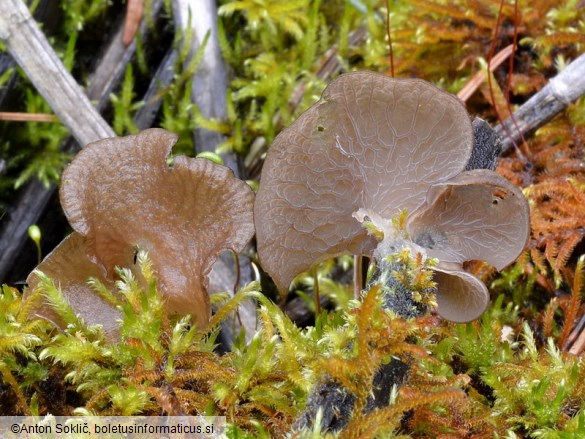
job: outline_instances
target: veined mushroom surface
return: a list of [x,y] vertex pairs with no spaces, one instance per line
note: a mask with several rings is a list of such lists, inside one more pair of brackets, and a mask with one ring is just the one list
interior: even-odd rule
[[[230,169],[207,160],[176,156],[169,165],[166,161],[178,136],[161,129],[149,129],[137,135],[102,140],[86,146],[63,173],[60,197],[67,218],[75,231],[36,268],[46,272],[58,283],[76,311],[86,318],[88,308],[97,300],[85,281],[90,275],[108,282],[115,280],[115,267],[131,267],[138,249],[148,252],[169,312],[181,314],[191,314],[199,326],[205,325],[211,315],[207,287],[207,277],[216,258],[222,250],[241,251],[254,234],[252,214],[254,195],[246,183],[236,178]],[[31,289],[39,282],[34,271],[27,280]],[[103,323],[108,331],[113,323],[98,320],[92,323]],[[78,256],[74,258],[63,254],[73,252]]]
[[[255,220],[259,255],[263,268],[271,275],[280,291],[287,290],[293,278],[316,263],[343,253],[380,256],[406,247],[441,261],[436,268],[438,313],[452,321],[469,321],[481,315],[490,300],[484,283],[462,269],[462,263],[469,260],[485,260],[500,269],[511,263],[525,247],[529,232],[529,209],[521,191],[495,172],[486,170],[464,171],[473,149],[473,128],[465,108],[457,98],[424,81],[413,79],[395,79],[373,72],[355,72],[342,75],[328,85],[320,100],[277,136],[267,155],[255,204]],[[402,210],[408,211],[406,231],[394,230],[391,219]],[[366,218],[385,234],[381,243],[369,235],[361,223]]]

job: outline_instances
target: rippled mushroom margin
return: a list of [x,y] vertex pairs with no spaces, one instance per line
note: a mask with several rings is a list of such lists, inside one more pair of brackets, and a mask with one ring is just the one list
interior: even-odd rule
[[[212,265],[221,251],[230,250],[239,253],[254,235],[253,214],[254,193],[246,183],[236,178],[231,170],[208,160],[176,156],[168,163],[170,153],[179,136],[161,129],[148,129],[136,135],[106,139],[87,145],[64,171],[60,191],[61,204],[74,232],[46,257],[27,279],[27,295],[41,283],[37,270],[41,271],[57,284],[75,311],[91,324],[102,324],[107,334],[116,334],[120,314],[114,305],[101,298],[87,283],[88,277],[94,277],[113,290],[117,267],[131,268],[139,280],[141,275],[134,265],[137,250],[147,251],[169,312],[182,315],[191,314],[198,326],[205,327],[211,312],[207,284]],[[48,306],[41,306],[36,314],[60,325],[59,316]]]

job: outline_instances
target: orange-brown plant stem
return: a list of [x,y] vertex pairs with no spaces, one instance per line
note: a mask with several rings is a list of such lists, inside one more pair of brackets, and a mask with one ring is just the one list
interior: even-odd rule
[[393,49],[391,33],[391,23],[390,4],[390,0],[387,0],[387,32],[389,51],[390,70],[392,78],[393,77],[395,77],[394,62],[393,53]]
[[56,116],[51,114],[28,113],[16,112],[0,112],[0,120],[12,121],[25,122],[56,122],[57,120]]

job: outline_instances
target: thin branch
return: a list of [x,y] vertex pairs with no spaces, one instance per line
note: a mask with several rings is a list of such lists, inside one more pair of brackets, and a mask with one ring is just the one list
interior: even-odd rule
[[[209,33],[209,37],[203,51],[203,55],[194,76],[191,96],[203,118],[223,120],[227,118],[227,103],[226,99],[228,86],[226,73],[219,45],[218,33],[217,8],[215,0],[173,0],[173,10],[176,26],[185,35],[192,32],[193,38],[185,43],[190,45],[190,51],[191,57],[195,55]],[[194,136],[196,152],[207,151],[215,151],[218,145],[227,140],[223,134],[203,128],[196,128]],[[237,176],[241,177],[241,170],[236,155],[232,153],[221,154],[226,165],[232,169]]]
[[114,136],[114,132],[92,105],[88,98],[64,66],[49,44],[25,5],[21,0],[0,0],[0,38],[4,41],[9,52],[15,60],[24,71],[64,125],[69,129],[79,144],[83,145],[100,139]]
[[143,130],[151,127],[160,109],[162,102],[160,92],[170,85],[174,77],[175,72],[174,68],[178,53],[176,49],[170,48],[161,62],[150,83],[148,89],[143,98],[144,103],[137,111],[134,117],[134,121],[139,130]]
[[[217,8],[215,0],[173,0],[173,10],[176,26],[183,35],[192,33],[193,39],[184,44],[190,44],[190,55],[195,56],[207,36],[207,41],[203,51],[203,55],[194,76],[191,94],[191,99],[198,109],[201,115],[207,119],[225,120],[227,116],[227,94],[228,86],[224,63],[219,46]],[[242,326],[245,328],[247,339],[251,339],[256,329],[257,321],[255,304],[251,300],[243,302],[239,310],[240,319],[226,320],[222,325],[222,341],[225,346],[230,347],[233,339]],[[215,291],[229,279],[236,277],[229,254],[221,254],[209,276],[210,284],[210,291]],[[217,146],[227,140],[223,134],[203,128],[197,128],[194,133],[195,152],[208,151],[216,151]],[[221,153],[225,164],[239,177],[244,177],[240,158],[233,152]],[[241,283],[246,284],[252,280],[252,273],[249,258],[242,254],[240,258]],[[231,291],[230,287],[222,288],[218,291]]]
[[[117,87],[124,76],[126,68],[136,53],[136,49],[137,43],[135,38],[127,47],[123,42],[124,26],[119,26],[110,41],[99,64],[89,80],[89,84],[87,88],[87,95],[90,100],[97,100],[96,109],[101,112],[110,103],[109,96]],[[147,41],[147,37],[149,32],[147,21],[143,19],[138,30],[143,37],[143,41]],[[152,17],[155,18],[162,8],[163,0],[154,0],[152,6]]]
[[579,335],[578,337],[571,347],[568,352],[573,355],[579,356],[585,349],[585,330],[582,330]]
[[[471,96],[486,79],[487,73],[486,71],[482,69],[473,76],[457,94],[457,97],[463,101],[467,101]],[[496,54],[491,60],[488,65],[489,72],[493,72],[513,53],[514,47],[513,45],[509,45]]]
[[9,79],[0,88],[0,108],[4,108],[3,104],[9,92],[16,82],[18,76],[15,68],[16,66],[14,61],[12,57],[5,53],[0,53],[0,76],[4,74],[8,70],[13,69]]
[[585,346],[585,315],[582,315],[574,327],[572,332],[569,336],[563,349],[574,355],[579,355],[584,350]]
[[580,97],[585,94],[585,54],[582,54],[570,64],[563,69],[557,76],[549,80],[548,84],[525,103],[509,118],[495,127],[496,134],[502,139],[502,152],[506,151],[526,136],[545,124],[561,111]]
[[124,23],[123,34],[123,42],[125,46],[130,45],[135,38],[144,14],[144,0],[128,0],[126,7],[126,14]]

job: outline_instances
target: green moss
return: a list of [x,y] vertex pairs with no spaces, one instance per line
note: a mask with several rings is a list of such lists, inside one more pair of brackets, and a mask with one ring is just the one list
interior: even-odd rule
[[[230,437],[278,437],[290,430],[293,421],[304,409],[306,400],[314,385],[331,376],[357,397],[358,407],[365,407],[376,371],[394,357],[408,359],[411,368],[408,381],[388,395],[394,404],[363,414],[354,410],[344,434],[397,433],[404,413],[411,412],[409,428],[414,433],[482,429],[506,436],[515,432],[533,437],[583,431],[585,367],[582,359],[562,354],[550,339],[544,347],[539,347],[526,323],[517,329],[522,332],[504,337],[504,328],[517,322],[517,310],[501,296],[480,321],[468,324],[439,324],[426,317],[404,321],[383,309],[384,299],[378,286],[369,290],[361,301],[339,300],[337,310],[320,314],[315,325],[302,329],[294,325],[279,308],[260,293],[255,282],[221,305],[207,328],[202,331],[191,325],[188,317],[168,319],[146,254],[138,253],[138,264],[148,287],[143,290],[129,270],[121,270],[117,289],[124,299],[118,303],[123,316],[118,338],[107,341],[100,326],[89,327],[74,314],[53,282],[43,276],[39,289],[30,300],[35,301],[42,294],[67,324],[65,330],[48,338],[46,323],[26,317],[32,304],[21,305],[19,293],[5,286],[0,305],[6,318],[0,327],[3,343],[2,369],[4,382],[16,386],[28,407],[38,404],[38,412],[52,411],[45,398],[38,403],[39,384],[55,375],[54,366],[76,392],[79,403],[68,407],[69,413],[121,415],[171,413],[179,410],[228,416]],[[260,326],[248,344],[242,336],[236,340],[232,352],[222,356],[213,352],[219,323],[246,298],[258,299]],[[319,429],[317,424],[304,434],[308,437]],[[104,295],[105,288],[94,282],[94,287]]]

